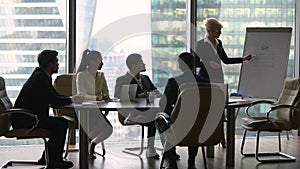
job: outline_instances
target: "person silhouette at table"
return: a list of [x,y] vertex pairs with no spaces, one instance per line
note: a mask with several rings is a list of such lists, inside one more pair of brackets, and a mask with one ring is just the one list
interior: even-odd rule
[[[49,105],[54,108],[70,104],[73,102],[77,103],[81,103],[85,98],[81,95],[76,95],[69,97],[64,96],[59,94],[55,89],[52,84],[52,80],[51,75],[58,72],[59,65],[57,56],[58,52],[54,50],[46,49],[38,53],[38,59],[39,67],[35,68],[35,69],[29,78],[25,83],[22,88],[14,104],[14,108],[21,108],[30,110],[39,118],[38,128],[46,129],[51,131],[51,136],[48,141],[49,155],[49,168],[71,168],[74,164],[70,161],[64,161],[62,156],[63,152],[68,124],[67,120],[62,117],[54,117],[49,115]],[[21,114],[12,115],[12,124],[13,128],[31,128],[35,123],[35,119],[25,116]],[[44,150],[42,157],[38,160],[38,164],[42,165],[46,165],[45,156],[45,152]]]
[[[252,54],[245,55],[247,56],[241,57],[229,58],[226,53],[223,47],[222,42],[219,38],[221,34],[221,30],[223,27],[221,23],[217,19],[213,18],[207,18],[204,22],[206,33],[205,37],[197,42],[196,47],[196,66],[200,68],[199,73],[198,73],[201,77],[205,78],[212,83],[224,83],[224,75],[222,66],[221,61],[226,64],[236,64],[241,63],[244,61],[248,61],[252,59]],[[226,144],[224,134],[223,135],[221,141],[222,147],[225,148]]]
[[[187,52],[184,52],[180,54],[179,55],[177,60],[179,68],[182,72],[180,75],[175,77],[169,78],[167,83],[162,97],[160,101],[160,104],[162,107],[165,106],[165,108],[164,112],[170,116],[176,103],[178,96],[178,90],[180,85],[185,83],[189,83],[196,82],[194,83],[203,82],[205,83],[208,82],[207,79],[203,78],[202,77],[195,74],[195,58],[191,53]],[[166,168],[174,169],[178,169],[176,161],[177,159],[176,150],[174,146],[172,148],[165,152],[166,156],[169,161],[169,166]],[[188,169],[195,169],[195,158],[198,152],[198,147],[194,147],[188,146]]]
[[[145,72],[146,71],[145,64],[142,59],[142,55],[135,53],[129,55],[126,59],[126,64],[129,70],[127,73],[121,76],[116,79],[114,98],[120,98],[121,90],[123,85],[133,84],[137,84],[137,87],[136,98],[145,98],[145,100],[148,96],[148,92],[153,92],[155,96],[160,98],[161,94],[154,85],[148,76],[146,75],[141,74],[141,72]],[[156,151],[154,147],[155,138],[156,130],[154,123],[151,119],[147,119],[148,135],[147,137],[148,143],[146,154],[147,157],[150,158],[159,159],[159,156]],[[129,116],[126,117],[126,120],[130,120],[135,121],[134,119],[136,116],[129,113]],[[122,114],[128,114],[124,112],[123,112]],[[153,119],[154,121],[154,116]]]
[[[83,53],[81,62],[77,72],[76,83],[77,93],[84,95],[86,101],[109,101],[109,92],[106,80],[103,72],[100,71],[103,65],[102,56],[99,51],[86,49]],[[91,159],[96,159],[95,148],[97,144],[106,139],[112,134],[113,129],[111,124],[104,114],[98,109],[91,111],[89,113],[88,135],[91,140],[90,142],[89,157]]]

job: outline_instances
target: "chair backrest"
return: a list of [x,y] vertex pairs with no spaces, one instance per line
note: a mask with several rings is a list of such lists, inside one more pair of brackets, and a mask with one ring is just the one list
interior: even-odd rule
[[74,95],[76,92],[76,84],[75,82],[76,78],[76,74],[74,73],[69,73],[67,74],[62,74],[56,77],[56,78],[54,82],[54,86],[57,91],[58,92],[63,95],[68,96]]
[[[13,105],[8,96],[7,95],[6,87],[5,86],[5,82],[3,77],[0,77],[0,113],[1,115],[4,111],[13,107]],[[4,135],[5,133],[9,131],[11,124],[10,120],[8,115],[3,115],[5,116],[0,116],[0,136]]]
[[[285,104],[294,106],[300,109],[300,80],[299,78],[296,78],[292,79],[286,79],[281,93],[278,99],[276,104]],[[290,123],[291,123],[292,128],[296,129],[297,128],[300,126],[300,112],[288,109],[281,109],[276,112],[277,114],[277,118],[287,121]]]
[[[67,96],[71,96],[75,94],[76,94],[76,74],[74,73],[69,73],[67,74],[62,74],[56,77],[56,78],[53,85],[57,92],[63,95]],[[63,110],[55,111],[54,110],[54,114],[57,115],[63,115],[74,116],[74,109],[61,109]]]
[[171,128],[172,132],[175,135],[176,145],[183,146],[198,146],[213,145],[218,144],[220,140],[223,132],[223,122],[222,118],[225,105],[226,92],[221,85],[211,84],[207,84],[197,84],[196,87],[187,87],[181,90],[178,98],[170,118],[172,123]]

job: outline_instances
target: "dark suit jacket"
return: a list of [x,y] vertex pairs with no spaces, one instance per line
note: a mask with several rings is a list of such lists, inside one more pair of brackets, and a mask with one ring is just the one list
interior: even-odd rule
[[[21,108],[30,110],[34,112],[38,117],[41,123],[49,117],[49,106],[56,107],[72,103],[72,100],[68,97],[59,94],[55,89],[52,84],[52,79],[48,77],[48,76],[44,71],[39,68],[36,68],[30,77],[23,86],[15,102],[14,108]],[[17,115],[12,116],[13,124],[19,124],[21,123],[29,125],[33,123],[33,119],[23,115]]]
[[[126,74],[117,78],[116,81],[114,95],[114,97],[119,98],[120,96],[121,90],[123,85],[132,84],[138,84],[136,80],[127,72]],[[144,92],[145,91],[151,91],[157,89],[151,81],[150,78],[146,75],[142,75],[141,73],[141,80],[143,87],[143,91],[142,88],[138,85],[136,94],[139,94]]]
[[205,79],[201,78],[201,77],[190,72],[184,72],[180,75],[176,77],[170,78],[169,78],[166,86],[164,92],[163,96],[160,101],[160,103],[161,107],[165,106],[165,108],[164,112],[170,115],[177,100],[178,96],[178,90],[180,85],[184,83],[193,82],[209,82]]
[[220,69],[214,69],[211,67],[209,62],[212,61],[216,62],[220,65],[221,65],[221,61],[226,64],[233,64],[240,63],[244,62],[242,57],[234,58],[229,58],[226,53],[222,45],[222,41],[218,39],[217,39],[219,44],[217,46],[217,55],[214,51],[214,50],[210,44],[203,39],[197,42],[196,51],[196,66],[200,68],[199,75],[202,77],[206,78],[212,82],[216,82],[223,83],[224,81],[222,66]]

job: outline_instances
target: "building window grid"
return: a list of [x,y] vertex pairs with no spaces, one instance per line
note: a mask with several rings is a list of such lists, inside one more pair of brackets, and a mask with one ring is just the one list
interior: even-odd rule
[[60,63],[60,72],[65,72],[65,54],[66,30],[64,27],[62,19],[65,14],[60,13],[59,9],[64,9],[57,7],[58,3],[55,1],[48,1],[42,0],[28,1],[23,0],[19,1],[10,1],[10,4],[6,1],[0,3],[1,12],[0,23],[0,49],[1,47],[0,55],[1,63],[0,74],[7,80],[7,88],[8,94],[13,101],[14,101],[21,87],[37,65],[37,55],[42,49],[51,48],[58,50],[60,55],[59,57]]

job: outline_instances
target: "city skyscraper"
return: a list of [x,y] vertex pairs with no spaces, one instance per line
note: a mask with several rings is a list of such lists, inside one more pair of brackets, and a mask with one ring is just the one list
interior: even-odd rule
[[66,4],[64,0],[9,0],[0,2],[0,57],[1,63],[0,74],[5,78],[8,94],[13,101],[18,94],[20,89],[34,69],[34,68],[38,66],[37,59],[37,54],[42,50],[47,48],[56,49],[59,53],[59,57],[60,67],[59,72],[65,72],[65,61],[66,39]]

